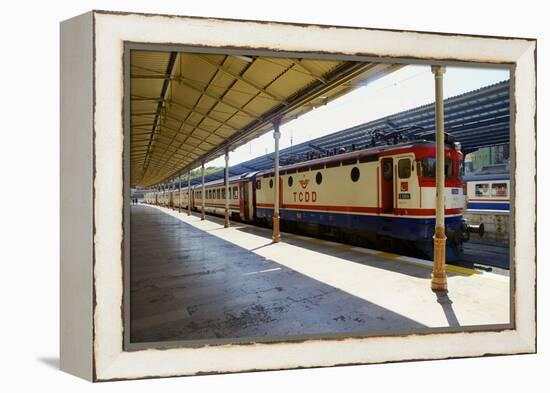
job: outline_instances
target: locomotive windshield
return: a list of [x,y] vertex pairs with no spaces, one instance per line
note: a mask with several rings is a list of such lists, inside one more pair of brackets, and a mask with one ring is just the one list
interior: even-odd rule
[[[436,161],[435,157],[426,157],[421,160],[421,171],[422,177],[429,178],[435,178],[436,174]],[[445,161],[445,178],[450,179],[455,177],[454,165],[453,160],[446,158]]]

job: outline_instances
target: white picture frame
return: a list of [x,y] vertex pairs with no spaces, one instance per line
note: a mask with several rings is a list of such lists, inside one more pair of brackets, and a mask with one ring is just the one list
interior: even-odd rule
[[[61,23],[61,369],[91,381],[97,381],[311,367],[526,353],[536,352],[536,126],[536,41],[531,39],[443,34],[361,28],[307,25],[205,18],[92,11]],[[476,331],[380,337],[306,340],[302,342],[261,343],[155,349],[124,350],[124,254],[127,247],[124,242],[124,57],[125,43],[224,48],[260,49],[272,51],[321,53],[415,62],[434,65],[467,62],[510,66],[513,97],[511,153],[513,159],[514,191],[511,233],[513,248],[511,278],[513,290],[513,320],[510,327],[491,331]]]

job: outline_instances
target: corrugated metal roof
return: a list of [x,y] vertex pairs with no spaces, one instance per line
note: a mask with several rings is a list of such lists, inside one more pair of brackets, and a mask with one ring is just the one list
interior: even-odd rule
[[197,165],[203,160],[210,160],[222,154],[226,147],[233,149],[272,129],[272,121],[279,118],[282,123],[291,120],[315,107],[337,98],[365,82],[378,78],[402,67],[403,65],[308,59],[204,54],[183,52],[139,51],[133,50],[130,59],[131,186],[148,187],[164,181],[187,169]]
[[[457,141],[461,142],[463,152],[468,153],[481,147],[509,143],[510,127],[510,104],[509,100],[510,88],[509,81],[505,81],[469,92],[445,100],[445,131],[453,135]],[[293,161],[296,157],[305,156],[309,153],[331,151],[342,148],[349,150],[352,144],[359,148],[371,143],[374,133],[388,134],[397,129],[409,129],[411,136],[421,139],[424,135],[429,135],[435,131],[435,120],[434,103],[432,103],[365,123],[293,146],[280,151],[280,160],[282,164]],[[229,167],[229,175],[234,176],[248,172],[264,170],[273,167],[273,154],[269,154]],[[223,178],[223,170],[205,176],[205,181],[211,181]],[[194,179],[191,184],[199,184],[201,179]]]

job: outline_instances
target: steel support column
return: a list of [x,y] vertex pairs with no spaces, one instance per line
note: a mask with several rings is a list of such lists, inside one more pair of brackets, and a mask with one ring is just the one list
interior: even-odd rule
[[445,267],[446,259],[445,210],[445,172],[444,119],[443,77],[446,68],[442,66],[432,66],[432,70],[435,80],[435,99],[436,131],[436,219],[434,239],[434,264],[432,276],[431,287],[433,291],[447,291],[447,284]]
[[190,170],[189,169],[187,175],[188,185],[187,190],[187,194],[188,202],[187,200],[188,210],[188,216],[192,215],[191,214],[191,185]]
[[202,182],[201,195],[201,220],[205,220],[205,184],[204,180],[205,176],[205,169],[204,162],[202,162],[201,165]]
[[181,212],[182,204],[182,183],[183,177],[184,176],[180,175],[179,180],[179,197],[178,212]]
[[168,184],[168,205],[170,209],[173,209],[173,196],[174,186],[173,182],[172,182]]
[[173,183],[169,183],[169,189],[168,193],[169,201],[169,208],[172,209],[173,209],[173,197],[174,185]]
[[279,127],[280,123],[280,119],[276,119],[273,123],[274,131],[273,135],[274,137],[274,176],[273,181],[274,187],[274,205],[273,222],[272,241],[275,243],[280,242],[281,238],[280,231],[279,202],[279,146],[280,132]]
[[225,151],[225,171],[224,175],[225,189],[225,214],[224,227],[227,228],[229,227],[229,183],[228,179],[229,163],[229,152],[227,148]]

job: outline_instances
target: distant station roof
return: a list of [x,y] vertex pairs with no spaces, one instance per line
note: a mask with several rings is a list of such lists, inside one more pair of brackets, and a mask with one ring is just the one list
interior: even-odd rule
[[[499,83],[450,98],[445,100],[445,132],[454,136],[455,140],[461,143],[463,152],[468,153],[482,147],[509,143],[510,118],[509,81],[504,81]],[[406,130],[410,139],[419,139],[430,136],[435,130],[435,121],[434,104],[432,103],[343,130],[284,149],[280,150],[280,160],[283,165],[297,161],[312,154],[325,155],[354,148],[361,148],[371,144],[374,137],[394,134],[400,130]],[[272,168],[274,164],[274,154],[268,154],[230,167],[229,172],[230,176]],[[205,182],[223,178],[223,170],[205,176]],[[200,184],[200,178],[192,180],[192,184]]]
[[273,120],[278,119],[283,124],[362,85],[399,69],[404,65],[346,61],[321,60],[281,57],[218,55],[181,52],[143,51],[133,50],[131,54],[130,69],[131,186],[149,187],[171,178],[188,168],[193,170],[202,160],[208,161],[222,155],[226,147],[233,149],[254,139],[273,128]]

